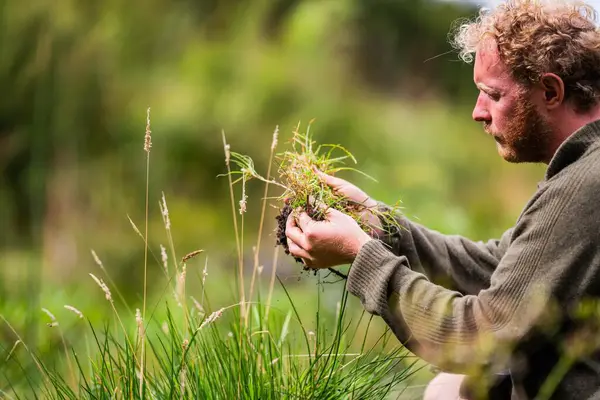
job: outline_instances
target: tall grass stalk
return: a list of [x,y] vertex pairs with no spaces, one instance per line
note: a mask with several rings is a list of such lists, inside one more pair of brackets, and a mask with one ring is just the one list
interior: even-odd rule
[[[270,149],[264,193],[262,200],[262,207],[257,238],[256,248],[254,254],[254,262],[249,294],[248,299],[251,301],[253,297],[253,293],[258,265],[264,222],[266,211],[266,205],[268,197],[269,183],[271,176],[272,165],[274,156],[278,141],[278,137],[279,131],[277,125],[273,134],[272,143]],[[246,315],[246,327],[248,322],[248,318],[249,306]]]
[[268,295],[266,303],[265,319],[268,319],[272,298],[278,263],[279,247],[275,246],[273,254],[273,261],[270,281]]
[[242,191],[241,200],[239,201],[240,225],[240,240],[239,238],[240,246],[240,255],[239,266],[240,286],[242,294],[241,298],[242,304],[242,309],[240,314],[241,318],[245,318],[245,314],[246,314],[244,302],[246,301],[245,291],[244,272],[244,229],[245,215],[247,206],[246,187],[246,180],[243,176],[242,183]]
[[225,162],[227,170],[228,182],[231,204],[235,238],[238,257],[239,285],[239,292],[241,301],[243,305],[245,299],[243,277],[243,262],[242,249],[240,243],[240,238],[238,228],[234,194],[233,187],[233,183],[231,177],[230,156],[231,158],[230,145],[226,141],[225,131],[222,131],[222,135],[225,157]]
[[[240,232],[238,232],[235,202],[235,198],[233,190],[233,183],[231,178],[230,159],[231,154],[230,150],[230,146],[226,141],[225,133],[222,130],[222,134],[225,156],[225,162],[228,174],[228,179],[231,203],[234,227],[234,231],[236,238],[236,243],[238,255],[239,287],[239,292],[241,304],[240,321],[240,329],[244,320],[245,298],[244,277],[242,239]],[[238,391],[237,393],[238,397],[241,390],[241,369],[242,357],[239,358],[240,366],[239,373],[237,378],[238,382]],[[242,336],[240,333],[239,338],[239,348],[242,349]],[[242,211],[241,229],[243,232],[243,213]]]
[[163,202],[159,201],[159,206],[163,220],[171,253],[175,269],[175,274],[179,273],[179,269],[178,266],[176,253],[172,234],[170,217],[166,199],[164,192],[162,194],[162,201]]
[[189,328],[189,324],[187,304],[186,299],[186,286],[187,268],[186,261],[183,261],[182,264],[181,272],[178,276],[177,285],[177,290],[183,312],[183,316],[184,330],[187,332]]
[[[175,285],[173,288],[173,292],[176,300],[184,311],[183,314],[184,323],[187,329],[188,324],[187,313],[187,306],[185,300],[185,288],[186,268],[185,261],[204,251],[200,250],[187,254],[182,259],[182,265],[181,272],[177,261],[173,237],[171,227],[171,223],[165,194],[162,191],[162,199],[159,203],[159,207],[163,220],[172,256],[174,261],[175,271],[173,276],[175,277]],[[165,250],[161,247],[161,261],[167,278],[169,279],[168,264],[168,258]]]
[[[143,294],[142,326],[146,316],[147,284],[148,243],[148,225],[149,203],[149,179],[151,139],[150,120],[150,106],[147,110],[146,127],[144,149],[146,153],[146,179],[145,202],[145,231],[144,240],[145,244],[144,251],[144,271]],[[145,330],[142,328],[141,347],[140,376],[139,378],[140,384],[140,393],[143,393],[145,362]]]
[[208,257],[206,257],[205,262],[204,268],[202,274],[202,280],[201,278],[202,284],[202,290],[201,299],[200,303],[201,307],[204,307],[204,301],[205,295],[206,289],[205,291],[206,278],[208,275]]
[[73,367],[63,332],[59,323],[53,313],[51,313],[47,308],[42,308],[42,311],[50,318],[51,322],[46,325],[51,328],[55,328],[58,330],[65,356],[69,372],[69,376],[70,382],[72,387],[74,387],[76,383],[76,379]]

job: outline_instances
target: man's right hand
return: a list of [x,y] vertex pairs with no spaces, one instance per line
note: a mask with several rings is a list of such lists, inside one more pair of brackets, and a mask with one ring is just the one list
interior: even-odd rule
[[363,223],[371,227],[375,231],[371,234],[377,234],[381,233],[381,224],[379,218],[371,211],[377,207],[378,203],[362,190],[344,179],[338,178],[327,174],[319,170],[315,169],[315,173],[319,176],[321,180],[329,186],[337,194],[346,198],[352,202],[356,203],[365,207],[365,209],[362,213],[361,218]]

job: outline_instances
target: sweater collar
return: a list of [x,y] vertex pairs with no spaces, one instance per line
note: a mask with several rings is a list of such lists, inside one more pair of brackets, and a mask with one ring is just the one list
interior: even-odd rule
[[561,144],[555,153],[548,166],[545,176],[545,180],[549,180],[562,170],[582,157],[593,144],[600,141],[600,120],[596,120],[578,129]]

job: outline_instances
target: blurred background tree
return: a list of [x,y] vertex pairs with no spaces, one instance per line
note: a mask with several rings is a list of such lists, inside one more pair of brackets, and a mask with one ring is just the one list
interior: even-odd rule
[[[96,249],[128,300],[138,300],[142,291],[143,243],[131,228],[127,215],[141,228],[144,214],[145,162],[142,149],[147,107],[151,107],[153,142],[150,172],[151,220],[150,245],[158,255],[158,245],[166,241],[157,204],[163,191],[169,205],[178,252],[184,253],[199,248],[206,249],[215,272],[224,286],[235,272],[235,240],[226,179],[216,177],[225,172],[221,133],[224,129],[233,150],[252,156],[259,171],[266,171],[273,129],[279,125],[281,150],[300,121],[302,129],[314,117],[312,132],[320,143],[340,143],[356,155],[359,168],[379,180],[374,183],[355,173],[339,174],[388,204],[402,200],[406,215],[442,232],[463,234],[477,240],[498,236],[511,225],[542,175],[541,166],[513,166],[499,159],[494,143],[470,117],[477,92],[472,82],[472,67],[460,62],[448,43],[448,35],[458,18],[473,18],[477,10],[470,5],[422,0],[111,0],[96,2],[77,0],[0,1],[0,225],[0,307],[34,342],[39,328],[41,302],[92,304],[87,273],[95,268],[89,249]],[[248,188],[250,210],[246,216],[246,258],[252,259],[251,243],[255,243],[263,187],[252,181]],[[269,207],[260,263],[271,267],[275,207]],[[298,266],[284,258],[281,276],[298,276]],[[150,270],[149,286],[158,292],[160,267]],[[310,278],[289,283],[300,287],[314,285]]]

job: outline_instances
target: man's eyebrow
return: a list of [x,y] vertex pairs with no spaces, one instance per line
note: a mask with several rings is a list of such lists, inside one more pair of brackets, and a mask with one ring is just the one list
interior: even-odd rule
[[476,86],[479,89],[489,93],[499,93],[499,90],[497,89],[492,88],[483,83],[477,83]]

